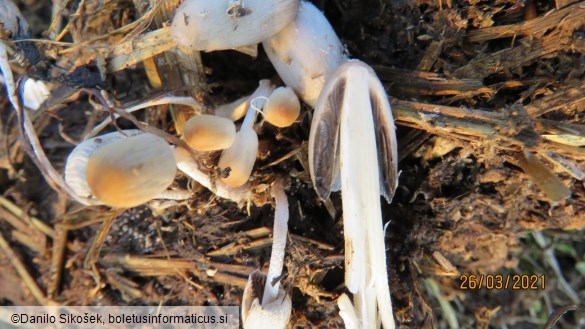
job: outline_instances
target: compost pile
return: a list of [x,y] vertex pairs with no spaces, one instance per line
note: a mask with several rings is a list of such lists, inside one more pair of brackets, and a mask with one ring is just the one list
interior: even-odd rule
[[[423,1],[397,0],[323,0],[312,2],[325,13],[352,58],[358,58],[372,66],[389,94],[398,130],[400,182],[391,205],[383,203],[390,284],[396,323],[401,328],[489,328],[544,328],[556,319],[558,329],[584,326],[585,311],[574,308],[585,298],[585,185],[585,3],[568,0]],[[327,202],[319,201],[308,172],[307,145],[313,109],[305,105],[295,126],[280,129],[264,124],[260,130],[260,146],[253,176],[253,198],[242,205],[221,199],[183,175],[174,180],[176,187],[193,192],[188,200],[151,203],[131,209],[112,210],[104,206],[83,206],[54,191],[30,157],[20,139],[18,119],[2,89],[0,119],[0,303],[4,305],[62,304],[77,305],[240,305],[244,286],[251,271],[268,266],[274,211],[268,189],[275,176],[286,176],[290,209],[289,234],[283,282],[292,295],[293,313],[290,323],[294,328],[343,327],[335,299],[344,291],[343,225],[340,193],[333,193]],[[12,50],[10,66],[15,75],[46,80],[51,96],[30,117],[50,163],[62,173],[67,154],[99,123],[112,115],[99,99],[124,107],[170,95],[191,96],[209,109],[252,93],[261,79],[280,81],[262,48],[204,53],[189,50],[171,51],[158,42],[177,8],[178,1],[45,1],[23,0],[16,2],[32,30],[32,37],[20,42],[6,41]],[[461,275],[545,275],[546,289],[461,289]],[[183,122],[193,114],[191,106],[162,104],[132,114],[132,118],[173,135],[179,135]],[[133,121],[121,118],[104,130],[137,129]],[[210,156],[209,163],[217,163],[217,154]]]

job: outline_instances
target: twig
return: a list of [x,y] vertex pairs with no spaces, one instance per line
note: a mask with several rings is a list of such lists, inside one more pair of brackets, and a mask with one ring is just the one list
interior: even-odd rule
[[554,254],[554,248],[547,246],[544,236],[541,232],[535,232],[531,234],[539,246],[544,250],[543,254],[545,262],[551,266],[557,277],[559,281],[561,290],[576,304],[580,303],[580,297],[566,280],[564,276],[560,266]]
[[174,267],[170,256],[169,251],[167,247],[161,232],[160,229],[160,223],[161,222],[157,221],[156,226],[156,230],[157,234],[165,252],[165,256],[170,262],[171,266],[173,266],[175,271],[175,273],[182,277],[186,282],[190,284],[194,287],[200,290],[203,290],[204,288],[202,285],[195,282],[189,278],[187,276],[183,271],[181,271],[176,267]]
[[[136,105],[130,106],[126,108],[121,108],[127,113],[131,113],[135,111],[159,105],[176,104],[189,106],[193,108],[203,108],[203,105],[191,97],[171,96],[163,96],[153,99],[151,99]],[[94,128],[84,139],[88,139],[94,137],[110,123],[114,120],[120,117],[120,115],[116,113],[106,119],[96,126]]]
[[21,260],[17,256],[8,243],[0,231],[0,248],[11,262],[13,266],[22,279],[25,284],[28,288],[37,301],[42,305],[51,305],[53,304],[50,300],[46,298],[42,291],[37,284],[34,278],[30,274]]
[[260,249],[272,245],[272,237],[252,241],[244,244],[232,246],[225,247],[214,251],[208,252],[206,255],[210,257],[224,256],[228,256],[233,255],[243,250],[250,251]]
[[138,63],[146,59],[162,53],[176,46],[176,44],[172,39],[170,33],[170,27],[163,27],[163,28],[141,35],[135,39],[129,40],[115,47],[109,60],[108,65],[108,70],[111,72],[116,72],[122,70]]
[[66,184],[63,178],[52,165],[48,159],[41,145],[32,122],[22,104],[22,100],[19,95],[23,95],[24,84],[27,78],[21,78],[18,83],[18,89],[19,93],[17,96],[17,90],[12,71],[9,65],[6,45],[0,40],[0,67],[5,79],[7,90],[8,98],[16,113],[18,124],[19,135],[21,139],[23,147],[45,178],[47,182],[55,191],[66,194],[71,198],[83,204],[93,204],[93,201],[79,196]]
[[[393,100],[392,106],[397,124],[411,127],[426,131],[432,134],[439,135],[449,138],[457,138],[466,141],[488,141],[503,150],[519,151],[526,149],[539,154],[543,152],[557,152],[575,160],[585,160],[585,149],[550,141],[545,142],[541,140],[527,140],[520,135],[516,136],[512,133],[503,134],[509,131],[510,120],[502,113],[421,103],[398,100]],[[535,120],[534,125],[535,134],[545,134],[543,120]],[[533,145],[527,145],[529,141]]]
[[110,212],[108,219],[107,217],[103,222],[101,226],[97,233],[91,246],[87,253],[86,258],[84,262],[84,268],[88,268],[93,267],[99,257],[99,253],[115,219],[125,211],[124,209]]
[[518,34],[522,34],[527,36],[531,36],[538,33],[542,33],[551,28],[558,26],[560,21],[564,21],[572,19],[581,19],[585,14],[585,9],[580,1],[574,4],[561,10],[556,11],[549,15],[544,15],[538,18],[524,22],[519,24],[489,27],[477,30],[469,31],[466,37],[466,41],[471,42],[481,42],[501,38],[512,37]]
[[196,159],[198,157],[196,153],[190,148],[186,142],[157,128],[148,125],[144,123],[139,121],[131,114],[120,108],[113,106],[98,90],[94,89],[83,89],[83,91],[90,95],[94,96],[102,105],[103,107],[115,112],[121,117],[128,120],[133,123],[136,127],[145,132],[153,134],[162,138],[175,145],[179,146],[184,149],[188,151],[192,157]]
[[[253,271],[252,267],[247,266],[222,264],[207,261],[203,263],[196,259],[166,259],[140,256],[126,255],[105,255],[99,262],[106,267],[120,266],[125,269],[136,273],[143,276],[151,276],[176,275],[176,270],[187,271],[198,277],[203,277],[207,275],[199,267],[213,268],[219,271],[209,276],[212,277],[215,282],[232,285],[238,287],[243,288],[247,281],[244,277],[246,277]],[[226,272],[237,274],[238,275],[232,275]]]
[[569,305],[564,307],[563,307],[554,311],[548,319],[544,327],[544,329],[552,329],[553,327],[564,314],[569,311],[574,311],[577,309],[577,305]]
[[66,251],[67,247],[67,240],[68,230],[61,225],[62,224],[57,224],[55,230],[56,228],[56,233],[53,242],[53,249],[51,257],[51,262],[49,272],[49,281],[47,289],[47,294],[50,298],[54,298],[58,294],[62,276],[65,256]]

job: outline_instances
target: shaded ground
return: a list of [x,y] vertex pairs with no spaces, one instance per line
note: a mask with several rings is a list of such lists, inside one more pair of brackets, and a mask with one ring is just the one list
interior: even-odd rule
[[[585,93],[585,3],[541,1],[481,1],[441,2],[314,0],[328,17],[350,54],[374,66],[392,98],[401,142],[400,184],[392,205],[384,205],[392,296],[397,322],[404,328],[485,328],[543,328],[551,312],[573,304],[581,307],[562,316],[556,328],[584,328],[585,312],[579,302],[585,297],[584,186],[578,171],[563,162],[583,169]],[[293,295],[293,327],[343,327],[334,300],[343,289],[343,240],[340,194],[333,195],[328,209],[319,203],[303,165],[312,113],[305,108],[300,123],[282,131],[264,125],[261,132],[262,147],[254,179],[259,195],[249,209],[215,198],[212,193],[179,176],[175,185],[194,190],[192,199],[154,213],[146,207],[114,212],[102,207],[83,209],[53,192],[16,141],[15,121],[6,98],[2,98],[1,124],[3,135],[0,157],[0,232],[8,244],[0,254],[0,300],[4,304],[34,304],[47,297],[60,303],[130,305],[165,303],[170,305],[239,304],[248,273],[268,263],[273,210],[264,194],[274,174],[290,175],[289,202],[291,206],[290,233],[284,280]],[[196,96],[211,106],[250,93],[261,78],[278,79],[262,50],[256,58],[231,51],[202,55],[206,84]],[[91,107],[85,94],[37,117],[35,124],[49,158],[60,169],[72,145],[62,137],[80,141],[90,121],[107,116]],[[73,35],[63,41],[81,43],[135,21],[146,10],[138,2],[116,1],[104,4],[86,0],[84,10],[77,11],[79,3],[69,3],[64,14],[81,13],[70,26]],[[146,76],[143,63],[127,70],[106,74],[105,89],[122,104],[141,99],[158,92]],[[497,275],[538,275],[537,289],[462,289],[462,275]],[[103,53],[89,47],[66,52],[60,46],[38,43],[45,57],[57,56],[58,65],[67,69],[87,63],[97,72],[95,62]],[[37,38],[50,27],[46,13],[52,2],[19,2]],[[140,119],[174,134],[176,114],[162,106],[136,115]],[[549,168],[572,193],[569,199],[553,202],[543,165]],[[118,43],[124,36],[113,34],[92,44]],[[160,72],[173,65],[169,57],[157,56]],[[551,153],[565,158],[554,165],[541,155]],[[15,269],[10,251],[22,262],[21,273]],[[422,104],[431,104],[431,109],[408,116]],[[521,153],[530,150],[540,167]],[[276,165],[272,163],[295,151],[295,155]],[[120,128],[133,127],[129,122],[120,121]],[[34,280],[22,279],[24,269]],[[562,136],[547,142],[545,135]],[[41,295],[30,289],[38,285]],[[23,72],[17,62],[13,70]]]

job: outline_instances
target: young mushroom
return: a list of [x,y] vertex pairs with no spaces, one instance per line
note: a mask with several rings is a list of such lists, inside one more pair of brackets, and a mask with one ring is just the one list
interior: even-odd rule
[[[311,176],[316,190],[321,198],[327,198],[337,179],[341,176],[342,203],[344,218],[345,250],[346,265],[345,280],[346,287],[354,296],[354,308],[363,328],[373,328],[378,326],[378,315],[384,328],[395,328],[389,289],[380,198],[381,193],[390,202],[397,184],[397,146],[391,109],[383,87],[372,69],[364,63],[353,60],[342,64],[328,79],[318,100],[312,123],[309,142],[309,160]],[[345,307],[343,316],[356,320]],[[342,300],[344,307],[348,304]]]
[[290,87],[279,87],[272,92],[263,109],[263,113],[266,121],[275,126],[281,128],[290,126],[296,121],[300,113],[300,103],[298,97]]
[[266,100],[274,88],[269,80],[261,80],[258,88],[250,98],[251,100],[246,115],[239,131],[236,135],[234,142],[231,146],[223,151],[219,161],[218,166],[225,176],[220,179],[227,185],[231,187],[238,187],[244,185],[248,180],[251,174],[256,159],[258,148],[258,137],[254,127],[257,112],[263,107]]
[[210,115],[202,114],[190,118],[185,124],[183,131],[183,137],[189,146],[194,149],[201,152],[220,150],[230,147],[234,141],[236,133],[234,122],[226,118]]
[[298,14],[295,21],[278,33],[263,41],[263,47],[270,60],[283,81],[296,92],[303,101],[314,107],[327,77],[340,65],[347,60],[343,46],[330,24],[322,13],[311,3],[301,1]]
[[86,198],[93,196],[102,203],[117,208],[137,206],[161,195],[173,182],[176,172],[176,162],[173,150],[164,140],[152,134],[142,132],[138,130],[125,130],[126,137],[117,132],[93,138],[85,141],[76,147],[67,159],[65,171],[65,180],[77,195]]
[[284,262],[286,243],[288,231],[288,222],[289,216],[288,201],[281,181],[276,181],[271,189],[271,193],[275,201],[275,215],[273,233],[273,244],[267,277],[258,271],[252,272],[245,288],[242,304],[242,319],[244,329],[283,329],[288,324],[292,308],[292,303],[290,297],[280,285],[280,279]]
[[[188,176],[213,192],[218,196],[235,202],[241,204],[250,198],[251,194],[251,190],[246,183],[251,173],[256,157],[258,144],[257,137],[253,127],[258,107],[262,107],[265,100],[271,93],[275,87],[268,80],[261,80],[259,86],[253,94],[240,100],[236,104],[234,101],[234,106],[243,104],[247,112],[246,117],[239,132],[235,136],[233,145],[222,152],[219,167],[223,173],[229,174],[222,179],[213,180],[208,173],[201,169],[200,165],[191,155],[188,151],[180,147],[175,148],[175,155],[177,159],[177,168]],[[224,113],[228,114],[229,110]]]
[[295,19],[298,10],[299,0],[247,0],[219,1],[197,0],[185,0],[177,9],[171,27],[171,36],[179,45],[202,51],[210,51],[232,49],[250,45],[255,45],[283,29]]

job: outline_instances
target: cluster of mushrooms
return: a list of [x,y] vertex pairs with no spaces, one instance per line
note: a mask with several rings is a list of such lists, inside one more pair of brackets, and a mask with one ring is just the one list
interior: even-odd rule
[[[319,197],[325,201],[331,192],[341,190],[344,222],[345,246],[345,284],[353,299],[342,293],[338,300],[340,314],[348,328],[395,328],[389,290],[380,199],[381,194],[390,203],[398,180],[395,130],[391,110],[384,88],[371,68],[360,61],[348,59],[342,44],[324,15],[310,3],[298,0],[185,0],[177,10],[171,26],[171,34],[178,47],[186,47],[200,51],[215,51],[252,46],[261,43],[270,60],[286,86],[276,88],[269,80],[262,80],[254,94],[214,109],[214,114],[198,114],[188,120],[183,129],[184,145],[173,146],[159,136],[139,130],[125,130],[93,137],[78,145],[68,157],[65,170],[65,184],[76,200],[89,205],[101,204],[118,208],[134,207],[155,199],[182,199],[190,196],[170,188],[179,170],[223,198],[240,203],[250,197],[249,181],[258,152],[258,136],[254,126],[259,113],[273,126],[284,128],[296,122],[301,110],[300,99],[314,110],[309,142],[309,158],[312,181]],[[243,297],[242,318],[244,328],[285,328],[289,320],[293,303],[279,282],[283,270],[289,213],[284,181],[277,178],[270,189],[276,205],[271,259],[267,276],[257,271],[250,275]],[[216,180],[203,170],[195,155],[201,153],[222,151],[217,166],[222,174]],[[6,77],[10,68],[1,67]]]

